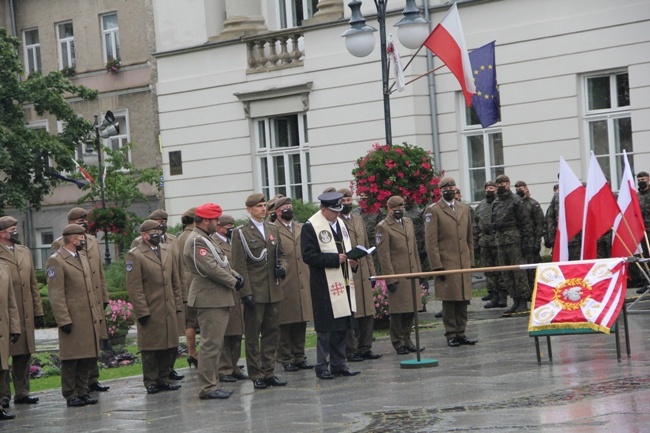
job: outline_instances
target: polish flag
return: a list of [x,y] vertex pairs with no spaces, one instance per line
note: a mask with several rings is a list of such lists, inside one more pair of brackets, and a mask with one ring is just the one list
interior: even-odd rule
[[595,156],[592,151],[589,168],[584,208],[581,259],[585,260],[597,258],[597,242],[599,238],[611,229],[617,216],[620,212],[618,205],[605,176]]
[[612,240],[612,246],[611,257],[627,257],[641,251],[639,244],[644,237],[645,227],[642,215],[634,178],[627,157],[625,149],[624,151],[625,166],[617,201],[621,212],[616,218],[614,225],[614,236]]
[[472,105],[472,96],[476,93],[470,60],[467,50],[463,31],[458,12],[456,2],[426,39],[424,45],[444,62],[458,80],[461,86],[467,106]]
[[560,157],[559,192],[559,214],[555,240],[552,258],[554,262],[569,260],[568,246],[568,242],[578,234],[582,228],[585,193],[585,188],[566,162],[563,157]]
[[72,159],[74,163],[77,167],[82,176],[90,182],[93,183],[95,182],[94,178],[80,165],[76,160]]

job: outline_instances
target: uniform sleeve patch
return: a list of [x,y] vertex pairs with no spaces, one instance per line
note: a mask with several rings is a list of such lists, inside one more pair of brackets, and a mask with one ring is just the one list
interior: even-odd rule
[[55,268],[52,266],[47,269],[47,274],[49,278],[54,278],[55,274]]
[[203,257],[208,255],[208,252],[206,248],[200,248],[198,252],[200,254],[198,255]]
[[133,261],[126,261],[126,270],[127,272],[131,272],[133,269]]

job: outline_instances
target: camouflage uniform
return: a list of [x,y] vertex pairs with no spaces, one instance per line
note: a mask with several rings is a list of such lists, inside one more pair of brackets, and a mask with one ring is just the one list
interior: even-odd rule
[[[638,197],[647,235],[650,239],[650,187],[649,187],[642,191],[638,191]],[[647,245],[646,245],[645,239],[641,241],[644,246],[644,256],[648,257]]]
[[[524,264],[522,253],[530,250],[532,243],[532,230],[531,219],[520,197],[508,190],[502,194],[497,193],[497,197],[492,206],[492,219],[495,231],[495,238],[498,252],[497,257],[498,265],[515,265]],[[521,306],[525,312],[527,300],[530,296],[530,288],[528,284],[526,271],[522,270],[500,272],[499,287],[507,287],[508,292],[514,301],[512,312]]]
[[[498,261],[497,258],[496,237],[492,220],[492,205],[495,199],[489,200],[487,198],[478,203],[473,215],[473,225],[474,247],[480,249],[481,267],[495,267]],[[492,295],[492,299],[496,299],[498,304],[499,295],[497,283],[499,278],[499,272],[485,272],[488,293]],[[507,292],[502,290],[502,298],[504,305],[506,301]]]
[[[521,200],[531,218],[532,226],[532,242],[529,250],[525,251],[524,259],[526,263],[539,263],[541,260],[540,252],[541,248],[541,243],[545,230],[544,214],[538,202],[529,196]],[[534,286],[536,269],[527,270],[529,286],[532,290]]]
[[545,217],[545,226],[544,239],[545,247],[552,249],[554,245],[558,219],[559,213],[559,194],[555,192],[547,210]]

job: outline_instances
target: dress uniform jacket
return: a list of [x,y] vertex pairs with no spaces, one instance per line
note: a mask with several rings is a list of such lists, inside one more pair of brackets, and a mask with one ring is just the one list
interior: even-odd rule
[[9,270],[14,290],[14,294],[20,318],[20,339],[15,343],[10,345],[10,355],[27,355],[35,352],[34,323],[34,317],[44,315],[41,300],[41,298],[36,279],[30,250],[24,246],[16,244],[12,251],[4,247],[0,247],[0,261],[5,263]]
[[9,352],[11,344],[9,338],[11,333],[20,333],[21,328],[20,323],[20,319],[18,309],[15,298],[10,272],[7,265],[0,263],[0,370],[9,370]]
[[141,243],[138,247],[131,249],[126,256],[126,276],[127,290],[137,318],[151,316],[145,325],[137,324],[139,349],[148,351],[169,349],[177,347],[179,343],[177,328],[177,313],[182,310],[182,301],[178,287],[180,283],[178,266],[174,259],[171,245],[159,244],[160,258],[146,243]]
[[[234,335],[239,336],[243,335],[244,330],[243,325],[243,314],[242,310],[243,308],[238,291],[233,291],[232,293],[234,305],[230,309],[229,321],[225,332],[225,336],[232,336]],[[232,257],[231,250],[232,244],[225,242],[217,235],[213,235],[213,239],[222,249],[229,262],[231,261]]]
[[[457,201],[454,204],[455,212],[443,199],[427,208],[425,212],[425,237],[427,253],[432,269],[444,268],[446,270],[471,268],[474,263],[473,226],[471,219],[471,212],[469,206]],[[437,277],[435,283],[435,293],[437,299],[445,301],[462,301],[471,300],[472,294],[472,282],[470,273],[446,275],[444,281]]]
[[237,273],[227,264],[222,267],[215,262],[207,242],[211,243],[221,258],[225,260],[225,252],[200,228],[195,228],[188,237],[183,251],[184,259],[192,275],[192,280],[188,296],[188,305],[195,308],[205,308],[228,307],[234,306],[233,292]]
[[[250,219],[247,223],[235,229],[233,233],[232,244],[233,268],[241,274],[245,281],[244,286],[240,291],[240,297],[252,295],[256,303],[272,303],[281,301],[283,297],[279,279],[275,278],[276,257],[277,255],[277,263],[286,270],[286,257],[280,244],[278,227],[264,221],[265,238]],[[253,258],[247,253],[242,242],[243,237]],[[255,260],[261,257],[266,248],[266,258],[259,261]]]
[[[373,259],[371,255],[367,255],[359,259],[359,266],[357,272],[353,274],[353,280],[355,288],[356,302],[356,306],[357,310],[353,316],[357,317],[373,316],[375,313],[375,309],[372,285],[369,278],[377,274],[376,273]],[[339,218],[344,221],[349,234],[352,247],[359,245],[369,248],[370,246],[366,228],[362,216],[355,214],[349,214],[350,220],[343,215]]]
[[[403,227],[391,214],[384,219],[376,226],[376,238],[377,252],[381,265],[383,275],[421,272],[421,268],[412,220],[406,217],[402,217]],[[398,282],[398,290],[393,293],[388,293],[390,313],[413,313],[413,306],[412,283],[409,279],[388,279],[386,285]],[[417,310],[422,309],[419,285],[416,279],[416,292]]]
[[192,232],[193,228],[194,227],[190,226],[184,229],[182,233],[178,237],[178,244],[181,257],[180,264],[181,268],[180,277],[180,281],[182,292],[182,298],[183,302],[187,302],[187,299],[192,278],[191,273],[185,262],[182,258],[183,253],[185,244],[187,239]]
[[99,342],[101,333],[100,328],[104,327],[103,316],[99,309],[91,278],[91,270],[85,255],[80,254],[78,259],[62,247],[49,258],[46,264],[49,300],[58,327],[68,324],[72,324],[72,331],[68,334],[58,329],[60,356],[61,360],[69,360],[91,358],[98,358],[100,354]]
[[303,224],[296,221],[291,221],[291,230],[279,219],[274,223],[278,228],[282,249],[286,255],[287,260],[286,273],[285,278],[280,281],[280,287],[282,290],[284,299],[280,302],[280,325],[295,323],[307,322],[313,320],[312,306],[309,282],[309,267],[303,262],[300,243],[300,238]]

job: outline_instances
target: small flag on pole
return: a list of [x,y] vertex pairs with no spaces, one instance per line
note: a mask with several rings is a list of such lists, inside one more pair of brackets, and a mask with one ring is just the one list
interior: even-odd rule
[[395,82],[397,91],[402,92],[405,87],[405,80],[403,72],[403,68],[399,54],[394,46],[392,34],[390,34],[386,50],[389,57],[392,61],[394,70]]
[[95,183],[95,181],[93,177],[79,164],[76,160],[72,159],[74,163],[77,167],[79,171],[85,179],[92,183]]

